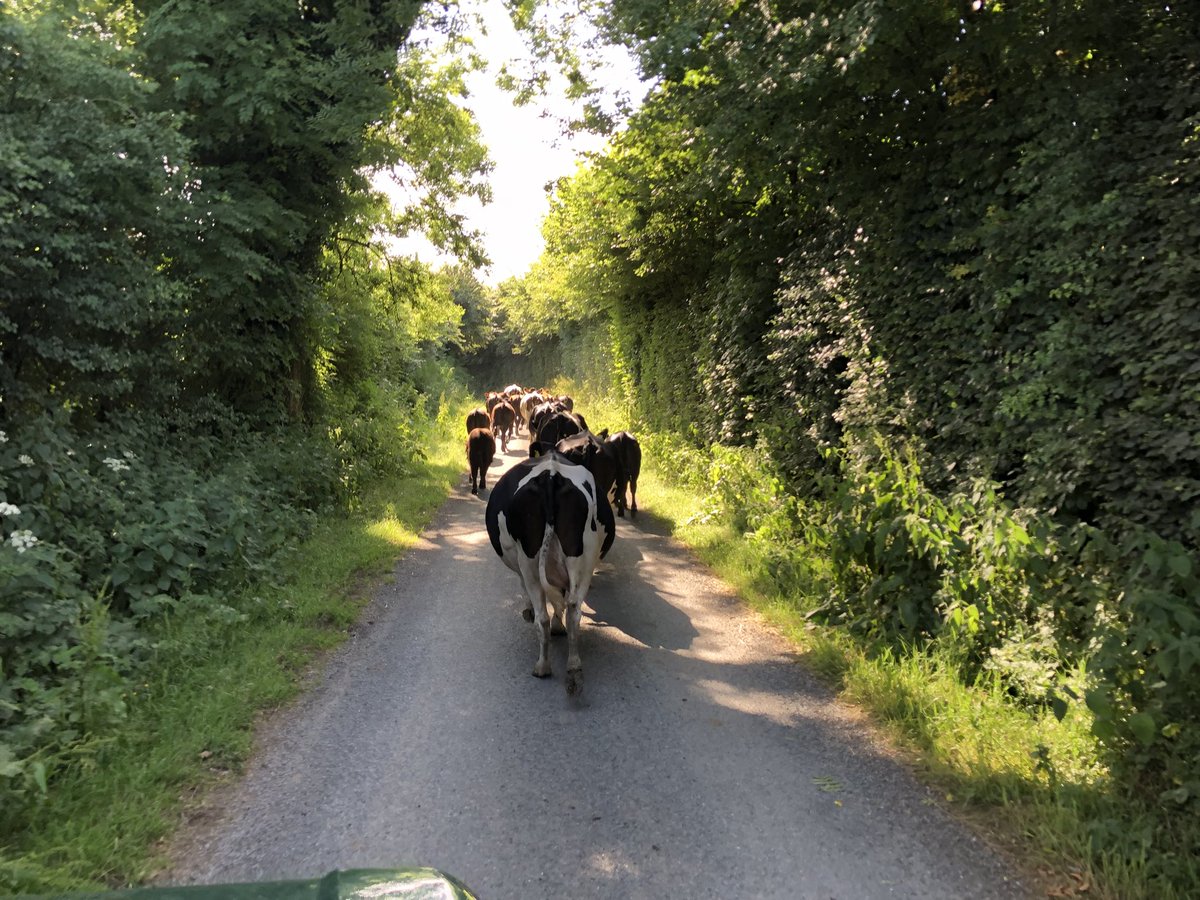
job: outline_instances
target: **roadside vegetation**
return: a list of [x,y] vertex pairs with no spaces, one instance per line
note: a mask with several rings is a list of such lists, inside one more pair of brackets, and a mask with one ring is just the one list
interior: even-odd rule
[[[152,868],[153,843],[168,832],[181,807],[180,794],[241,763],[256,711],[293,694],[314,653],[339,641],[359,606],[355,580],[385,568],[418,532],[459,468],[458,428],[444,430],[463,400],[450,356],[461,348],[474,282],[466,273],[483,258],[476,239],[446,208],[458,196],[486,196],[488,161],[474,124],[457,103],[465,64],[438,56],[412,36],[419,21],[453,45],[456,22],[419,18],[421,3],[387,0],[364,18],[355,4],[195,3],[17,1],[0,6],[0,548],[0,893],[136,883]],[[438,270],[387,253],[390,239],[424,231],[464,265]],[[372,179],[386,171],[405,184],[408,207],[394,208]]]
[[145,629],[149,657],[123,680],[108,672],[121,714],[91,725],[78,742],[62,749],[49,772],[47,788],[10,799],[2,818],[4,846],[0,861],[0,892],[49,892],[142,883],[164,863],[160,857],[173,831],[202,808],[206,790],[239,771],[251,751],[255,724],[265,710],[275,710],[297,694],[320,668],[323,654],[343,642],[375,585],[415,541],[462,472],[461,397],[448,398],[415,435],[427,452],[405,472],[376,479],[357,498],[353,512],[330,507],[308,517],[306,537],[274,555],[266,572],[212,604],[190,603]]

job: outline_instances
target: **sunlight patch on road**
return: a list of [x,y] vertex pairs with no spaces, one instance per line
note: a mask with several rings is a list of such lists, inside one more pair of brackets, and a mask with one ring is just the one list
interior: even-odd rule
[[629,874],[638,875],[638,867],[628,859],[613,851],[597,851],[588,859],[586,865],[592,871],[613,879],[619,875]]
[[766,718],[780,725],[791,726],[795,724],[796,715],[783,708],[778,695],[768,692],[751,690],[741,686],[735,686],[725,682],[709,679],[702,679],[696,682],[696,687],[705,693],[713,703],[728,709],[750,715]]

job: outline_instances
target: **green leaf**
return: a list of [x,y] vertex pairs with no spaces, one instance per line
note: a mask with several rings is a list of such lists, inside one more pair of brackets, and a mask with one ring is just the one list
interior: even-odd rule
[[1109,719],[1112,715],[1112,708],[1110,699],[1105,692],[1097,689],[1086,691],[1085,698],[1085,702],[1087,706],[1095,715],[1101,719]]
[[1091,728],[1091,733],[1099,740],[1106,743],[1112,740],[1116,734],[1116,730],[1112,721],[1106,718],[1097,718],[1093,720]]
[[1153,717],[1144,712],[1138,712],[1129,717],[1127,723],[1130,730],[1138,741],[1147,747],[1154,741],[1157,731]]
[[1069,708],[1067,702],[1059,696],[1053,696],[1050,701],[1050,706],[1053,713],[1058,721],[1062,721],[1065,717]]
[[1168,564],[1172,572],[1181,578],[1187,578],[1191,573],[1193,568],[1191,558],[1185,554],[1176,554],[1169,557]]
[[1159,798],[1164,801],[1171,802],[1181,805],[1186,803],[1191,795],[1189,788],[1185,786],[1160,792]]

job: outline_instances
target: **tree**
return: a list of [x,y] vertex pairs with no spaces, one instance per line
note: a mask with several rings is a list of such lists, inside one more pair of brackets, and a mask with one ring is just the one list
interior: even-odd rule
[[88,417],[100,417],[132,403],[169,403],[179,362],[167,337],[181,329],[188,297],[180,285],[160,276],[164,249],[185,235],[188,144],[170,115],[149,110],[148,99],[154,87],[132,74],[132,51],[102,30],[39,10],[25,17],[8,8],[0,10],[0,154],[6,162],[0,170],[0,393],[4,398],[0,418],[35,409],[51,398],[56,405],[69,404]]

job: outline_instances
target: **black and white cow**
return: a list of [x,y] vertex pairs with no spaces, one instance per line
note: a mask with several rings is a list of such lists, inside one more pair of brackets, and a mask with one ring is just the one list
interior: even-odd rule
[[588,592],[595,567],[611,546],[615,535],[615,522],[608,502],[598,503],[594,478],[584,466],[574,464],[552,449],[542,456],[520,461],[498,480],[489,498],[485,515],[486,527],[493,547],[507,566],[519,575],[526,602],[522,617],[537,624],[540,654],[532,673],[539,678],[551,675],[548,647],[551,631],[568,634],[566,691],[572,695],[582,689],[582,669],[578,645],[581,609]]

